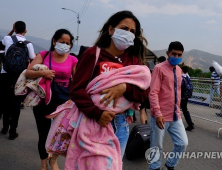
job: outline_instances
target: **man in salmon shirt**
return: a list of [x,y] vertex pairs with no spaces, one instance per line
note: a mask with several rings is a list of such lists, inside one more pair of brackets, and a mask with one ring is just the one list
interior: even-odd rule
[[179,155],[185,151],[188,144],[188,141],[184,126],[181,117],[180,108],[181,94],[181,90],[182,72],[179,66],[177,66],[182,60],[182,55],[184,50],[183,46],[180,42],[176,41],[170,43],[168,50],[166,53],[168,57],[166,61],[156,65],[152,73],[152,79],[150,87],[150,92],[149,96],[151,108],[151,121],[150,126],[151,132],[150,147],[153,148],[154,147],[160,153],[159,158],[155,161],[150,161],[150,170],[159,170],[162,163],[162,156],[163,144],[164,136],[167,130],[171,137],[174,144],[173,153],[170,157],[167,158],[165,165],[163,169],[166,170],[173,170],[179,161]]

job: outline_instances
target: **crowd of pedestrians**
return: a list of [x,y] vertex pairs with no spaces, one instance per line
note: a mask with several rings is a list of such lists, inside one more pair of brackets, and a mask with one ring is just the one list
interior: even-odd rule
[[[3,113],[3,126],[1,130],[2,135],[9,133],[9,140],[15,140],[19,135],[17,131],[21,105],[23,101],[25,106],[33,106],[33,111],[36,122],[39,137],[38,148],[41,165],[38,167],[44,170],[50,165],[53,170],[58,170],[57,159],[59,152],[65,153],[66,158],[65,169],[70,169],[70,163],[71,151],[75,146],[71,142],[76,134],[70,129],[79,127],[88,119],[95,123],[101,129],[111,128],[115,138],[107,142],[106,147],[116,147],[115,154],[122,158],[124,154],[129,134],[129,123],[133,121],[133,110],[139,110],[140,104],[141,123],[146,124],[147,120],[146,108],[150,109],[151,113],[150,126],[151,132],[150,147],[158,146],[161,154],[163,149],[164,135],[168,131],[174,143],[173,152],[178,153],[184,152],[188,144],[188,140],[181,116],[180,106],[182,110],[188,125],[187,130],[193,130],[194,126],[187,108],[188,97],[185,95],[186,91],[184,83],[187,81],[187,67],[183,67],[182,69],[178,66],[181,62],[184,49],[183,45],[178,41],[171,42],[166,53],[167,59],[163,56],[159,57],[158,62],[152,73],[152,79],[149,69],[144,64],[146,52],[147,40],[143,35],[140,22],[132,12],[128,11],[121,11],[112,15],[104,24],[101,29],[93,47],[87,48],[78,60],[74,55],[69,54],[73,46],[74,37],[67,29],[60,29],[55,32],[51,40],[51,45],[49,51],[41,51],[35,56],[34,49],[32,43],[26,40],[25,35],[27,31],[26,24],[22,21],[18,21],[13,24],[13,28],[8,35],[4,37],[0,44],[0,59],[1,64],[0,87],[0,117]],[[108,170],[123,164],[121,160],[116,161],[110,156],[103,162],[104,155],[97,152],[96,156],[89,153],[87,149],[88,145],[82,141],[79,141],[79,146],[84,149],[78,159],[82,159],[88,155],[87,161],[100,161]],[[54,134],[50,134],[50,127],[54,127],[58,121],[53,121],[49,118],[51,113],[59,110],[61,108],[70,109],[70,112],[61,112],[62,118],[60,122],[58,131]],[[48,136],[53,136],[53,147],[56,142],[61,144],[56,153],[51,152],[45,147]],[[109,87],[100,91],[96,91],[100,84],[101,75],[107,75],[114,74],[106,79],[110,80]],[[179,163],[179,158],[168,158],[165,164],[165,169],[172,170]],[[102,145],[101,141],[109,138],[108,133],[102,133],[100,141],[83,134],[84,138],[89,138],[98,145]],[[69,108],[71,102],[74,103],[80,114],[77,122],[73,121],[72,113],[77,112]],[[15,89],[20,88],[24,86],[29,87],[28,96],[24,95],[15,95]],[[94,169],[89,167],[87,163],[75,163],[71,169]],[[150,164],[150,169],[161,169],[161,157],[154,163]],[[28,84],[22,85],[16,80],[21,80],[23,75],[26,83],[37,82],[32,89]],[[99,102],[102,106],[95,104],[95,93],[100,93]],[[143,76],[142,82],[138,81],[134,82],[138,75]],[[97,82],[92,86],[93,92],[89,91],[90,82]],[[93,131],[92,128],[90,133],[95,136],[98,132]],[[119,99],[124,99],[125,102],[121,104]],[[79,160],[73,160],[73,162],[82,162]],[[116,84],[119,79],[120,84]],[[63,119],[67,118],[68,122]]]

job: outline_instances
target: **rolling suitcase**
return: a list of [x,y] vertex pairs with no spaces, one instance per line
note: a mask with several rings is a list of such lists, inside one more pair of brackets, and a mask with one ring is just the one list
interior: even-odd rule
[[141,124],[134,126],[130,133],[126,148],[125,152],[127,160],[132,160],[138,158],[144,157],[145,159],[145,154],[146,150],[150,147],[150,130],[149,125],[145,124]]

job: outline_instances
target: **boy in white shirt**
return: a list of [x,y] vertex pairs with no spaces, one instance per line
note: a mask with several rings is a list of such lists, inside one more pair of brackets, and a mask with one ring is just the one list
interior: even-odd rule
[[[1,98],[3,102],[2,104],[3,114],[3,127],[1,131],[2,134],[6,134],[9,129],[9,140],[13,140],[18,137],[18,133],[16,131],[17,125],[18,127],[18,123],[20,112],[20,106],[23,99],[23,96],[15,96],[14,91],[14,87],[18,78],[20,74],[18,73],[7,73],[4,69],[4,62],[1,71],[1,79],[0,88]],[[26,41],[25,37],[24,36],[27,32],[26,28],[26,24],[22,21],[18,21],[13,24],[13,28],[8,35],[3,38],[2,43],[5,47],[5,56],[7,57],[6,55],[9,48],[14,42],[13,43],[12,35],[15,31],[16,37],[18,41]],[[29,58],[30,60],[34,59],[34,49],[32,44],[28,42],[27,46]]]

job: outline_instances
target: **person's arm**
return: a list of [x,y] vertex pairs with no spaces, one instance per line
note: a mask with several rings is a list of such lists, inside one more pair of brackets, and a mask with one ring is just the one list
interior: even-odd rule
[[214,78],[215,80],[214,74],[212,71],[211,78],[211,88],[214,89],[214,80],[215,82]]
[[181,89],[181,91],[185,89],[185,77],[182,76]]
[[115,108],[117,103],[118,99],[123,96],[123,95],[126,90],[126,83],[123,83],[119,84],[115,86],[109,88],[102,91],[100,94],[105,94],[105,95],[100,101],[100,103],[104,103],[105,108],[107,106],[108,106],[111,101],[114,101],[113,107]]
[[145,105],[148,109],[149,105],[149,89],[145,90],[142,90],[137,86],[130,84],[126,83],[126,90],[124,94],[123,94],[126,99],[133,102],[141,103],[145,103]]
[[145,107],[144,109],[143,107],[140,111],[140,118],[141,124],[147,124],[147,115]]
[[184,95],[186,88],[185,82],[185,78],[186,77],[182,76],[181,89],[181,98],[182,100],[185,96],[185,93]]
[[[144,103],[147,108],[149,107],[149,89],[145,90],[141,90],[138,86],[127,83],[126,84],[126,90],[123,95],[127,100],[134,102],[140,103]],[[136,65],[141,65],[141,64],[140,60],[137,60],[137,62],[133,64]]]
[[76,67],[78,62],[78,59],[74,56],[72,56],[72,79],[74,76],[76,71]]
[[46,70],[36,71],[32,70],[32,67],[36,64],[42,64],[43,62],[43,58],[42,60],[41,54],[38,54],[35,58],[31,63],[27,69],[25,74],[26,78],[33,79],[40,77],[44,77],[49,79],[53,79],[54,76],[55,78],[55,71],[51,70]]
[[163,116],[160,110],[159,98],[161,86],[162,84],[162,74],[159,67],[155,67],[152,73],[152,78],[150,88],[150,92],[149,96],[151,108],[152,112],[153,112],[156,119],[156,123],[157,125],[160,129],[164,129],[164,125],[165,121]]
[[8,36],[12,36],[14,32],[14,30],[11,30],[8,34]]
[[161,72],[159,68],[160,67],[155,67],[152,74],[152,78],[150,88],[150,92],[149,96],[151,108],[154,113],[156,118],[162,116],[162,114],[160,110],[159,97],[159,93],[161,88],[162,80],[161,82],[162,76]]
[[[35,56],[34,48],[32,43],[28,43],[27,46],[29,54],[29,57],[30,61],[32,61],[34,60]],[[31,62],[30,62],[30,63],[31,63]]]
[[72,70],[72,77],[74,77],[76,70],[76,65]]
[[91,98],[87,93],[86,90],[85,90],[89,82],[92,78],[92,74],[94,70],[95,61],[96,57],[96,49],[94,48],[90,48],[85,51],[85,52],[81,57],[77,65],[75,75],[73,76],[73,80],[70,89],[70,99],[75,102],[75,103],[81,112],[82,111],[87,117],[92,118],[96,120],[99,120],[103,112],[104,111],[100,110],[97,106],[95,106]]
[[80,60],[79,61],[77,66],[75,75],[74,75],[70,90],[70,97],[72,101],[74,101],[80,111],[81,111],[88,117],[96,120],[99,125],[105,127],[110,123],[115,116],[116,113],[109,111],[105,111],[101,110],[96,106],[94,104],[91,98],[87,93],[86,90],[85,90],[89,82],[92,78],[92,75],[94,71],[95,59],[96,51],[95,47],[89,49],[82,55]]
[[13,28],[8,34],[8,36],[12,36],[15,31],[15,24],[13,24]]
[[[100,102],[101,103],[103,103],[105,100],[104,106],[106,106],[113,100],[114,100],[114,104],[113,107],[115,108],[116,105],[119,98],[123,96],[128,100],[132,102],[143,103],[145,103],[145,107],[149,107],[149,101],[148,99],[149,89],[145,90],[140,89],[138,86],[126,83],[122,83],[120,84],[119,84],[110,88],[106,89],[101,92],[101,94],[106,94]],[[137,59],[136,62],[132,63],[134,65],[141,65],[140,59],[136,58]]]

